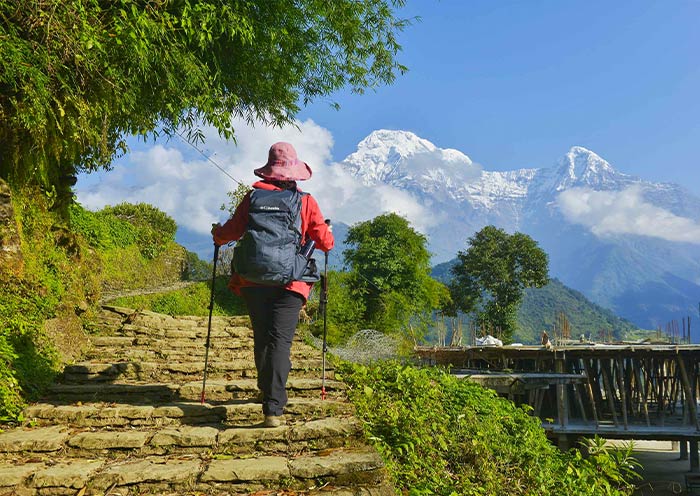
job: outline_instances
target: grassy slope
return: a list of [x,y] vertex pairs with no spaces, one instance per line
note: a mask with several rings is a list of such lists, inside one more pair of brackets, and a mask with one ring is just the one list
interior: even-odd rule
[[[184,288],[160,293],[120,297],[109,301],[110,304],[137,309],[144,309],[171,315],[208,315],[208,310],[211,294],[211,287],[209,282],[197,282]],[[230,292],[226,285],[228,280],[228,276],[217,276],[215,288],[213,315],[247,315],[243,300]]]

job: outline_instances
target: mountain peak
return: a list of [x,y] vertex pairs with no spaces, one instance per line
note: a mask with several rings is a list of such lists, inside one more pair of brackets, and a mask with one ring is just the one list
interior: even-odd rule
[[601,186],[609,180],[619,174],[609,163],[594,152],[586,148],[579,146],[572,146],[564,157],[560,159],[558,166],[560,181],[558,189],[564,189],[576,185],[580,185]]
[[460,184],[479,173],[468,156],[455,149],[443,149],[409,131],[403,131],[380,129],[372,132],[358,144],[357,150],[344,159],[342,163],[347,169],[366,184],[375,184],[379,182],[393,183],[397,181],[404,184],[428,180],[440,180]]
[[372,132],[358,144],[358,152],[365,151],[370,151],[379,152],[391,147],[408,154],[424,152],[431,152],[436,149],[435,145],[424,139],[409,131],[380,129]]

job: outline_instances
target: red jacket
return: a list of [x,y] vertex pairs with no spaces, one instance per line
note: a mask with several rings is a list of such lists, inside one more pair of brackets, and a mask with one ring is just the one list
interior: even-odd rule
[[[334,245],[334,238],[328,226],[324,223],[324,218],[315,199],[310,194],[302,195],[301,222],[301,228],[302,240],[310,238],[316,242],[316,248],[326,252],[332,249]],[[213,231],[214,242],[218,245],[222,245],[232,241],[237,241],[245,232],[247,228],[250,199],[250,192],[243,199],[236,209],[233,216],[224,224]],[[300,281],[293,281],[286,285],[285,289],[298,293],[307,299],[313,284]],[[240,295],[240,288],[250,286],[259,286],[259,285],[246,280],[234,272],[229,282],[229,288],[235,293]],[[262,181],[253,184],[253,188],[269,190],[280,190],[278,186]]]

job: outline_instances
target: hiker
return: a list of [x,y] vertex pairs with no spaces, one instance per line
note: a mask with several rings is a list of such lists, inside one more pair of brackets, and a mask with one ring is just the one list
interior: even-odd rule
[[310,167],[298,158],[294,148],[290,143],[278,142],[270,147],[267,164],[253,172],[263,180],[252,184],[253,190],[244,197],[229,220],[212,228],[214,243],[218,245],[240,240],[234,251],[233,268],[229,288],[245,300],[254,332],[254,352],[258,386],[261,393],[265,427],[275,427],[284,424],[283,410],[287,402],[286,383],[291,366],[290,351],[300,312],[308,297],[314,281],[318,279],[318,269],[307,265],[307,259],[300,254],[300,248],[311,240],[315,243],[315,247],[325,252],[333,249],[334,243],[331,226],[326,224],[316,201],[312,196],[299,190],[295,182],[309,179],[312,174]]

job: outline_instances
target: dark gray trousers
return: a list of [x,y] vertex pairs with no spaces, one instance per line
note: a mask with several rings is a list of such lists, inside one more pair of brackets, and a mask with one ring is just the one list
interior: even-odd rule
[[300,295],[280,287],[244,287],[241,291],[247,306],[254,332],[254,350],[255,362],[258,375],[257,384],[263,395],[263,414],[278,416],[283,414],[283,410],[287,402],[286,383],[291,368],[290,351],[304,298]]

